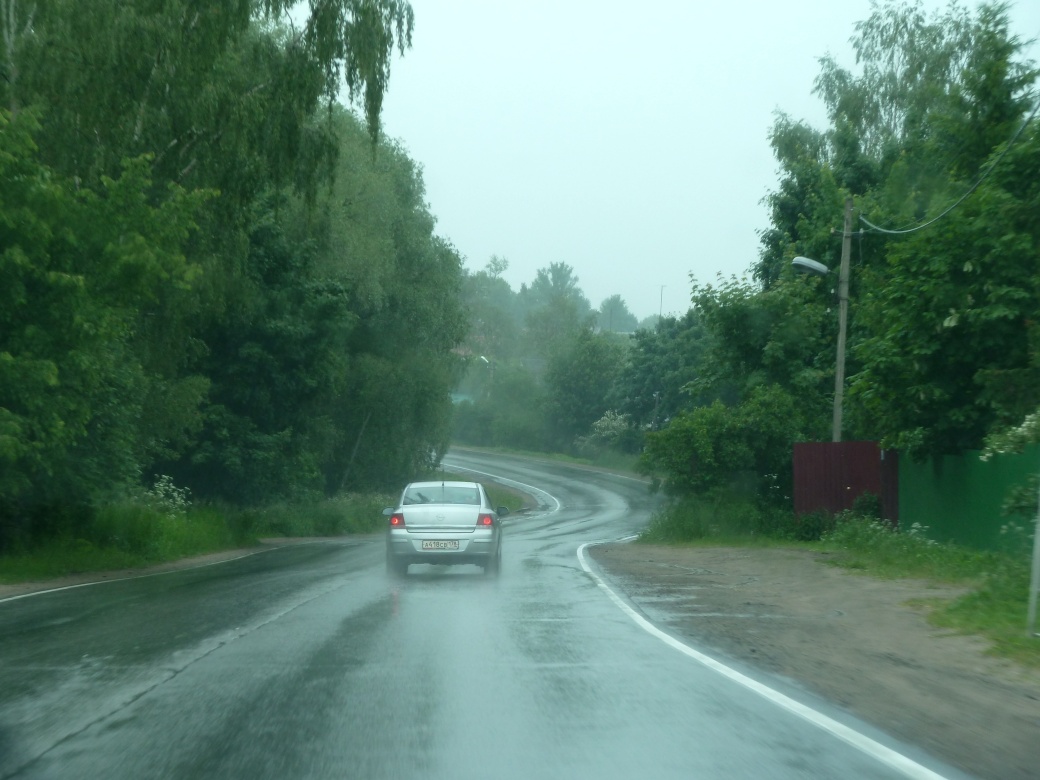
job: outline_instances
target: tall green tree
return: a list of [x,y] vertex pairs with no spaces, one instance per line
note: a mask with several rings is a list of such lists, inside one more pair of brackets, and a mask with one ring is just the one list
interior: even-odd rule
[[[1012,183],[1000,154],[1019,129],[1029,108],[1038,70],[1023,58],[1022,43],[1009,33],[1006,3],[984,3],[974,13],[955,5],[929,15],[919,3],[905,5],[889,2],[874,6],[871,16],[857,25],[853,43],[859,59],[856,74],[825,57],[815,90],[827,107],[830,126],[822,133],[779,116],[772,139],[782,173],[778,191],[770,197],[772,227],[763,233],[763,253],[754,274],[768,292],[791,275],[790,258],[806,254],[836,269],[839,243],[832,234],[846,193],[856,196],[857,211],[875,224],[910,232],[885,234],[868,230],[854,239],[849,344],[851,392],[846,396],[847,419],[860,436],[883,439],[919,455],[948,453],[979,445],[983,433],[1001,416],[993,378],[1024,368],[1026,334],[1008,323],[1029,320],[1034,283],[1028,188]],[[941,216],[976,186],[978,190],[946,216]],[[934,217],[943,217],[929,228],[924,223]],[[822,297],[834,283],[819,287]],[[822,368],[822,354],[811,361]],[[1030,148],[1023,136],[1018,148]]]
[[576,437],[587,434],[593,425],[609,408],[609,396],[624,362],[624,345],[615,339],[585,328],[568,347],[559,351],[550,359],[545,378],[547,416],[556,446],[567,452],[573,445]]
[[1039,185],[1040,135],[1033,126],[1014,148],[996,150],[993,171],[973,196],[935,227],[909,235],[891,246],[886,267],[870,276],[856,314],[867,334],[855,349],[863,369],[852,378],[850,408],[893,445],[917,455],[950,454],[981,447],[987,431],[1017,422],[1040,402],[1036,386],[1036,323],[1040,317],[1040,190]]
[[[162,467],[196,482],[204,494],[246,501],[397,480],[430,463],[446,445],[450,415],[448,396],[459,362],[451,350],[462,338],[460,259],[448,242],[435,236],[417,165],[395,146],[380,141],[378,114],[393,54],[411,44],[412,7],[397,0],[314,0],[299,26],[285,13],[296,4],[281,0],[225,0],[202,7],[195,3],[26,3],[4,0],[0,17],[0,105],[6,106],[0,218],[6,302],[1,358],[8,370],[0,387],[0,451],[5,459],[3,516],[24,518],[26,501],[87,501]],[[361,123],[334,104],[344,85],[366,116]]]
[[49,106],[42,145],[45,161],[83,177],[116,171],[123,156],[152,152],[163,175],[193,185],[206,168],[221,168],[221,152],[235,156],[244,144],[277,173],[288,174],[306,138],[301,120],[321,102],[331,106],[343,86],[362,103],[374,138],[378,133],[378,118],[393,53],[410,45],[413,22],[411,6],[399,0],[313,0],[302,28],[285,26],[279,34],[257,27],[257,20],[285,20],[294,0],[219,0],[203,6],[184,0],[157,5],[144,0],[29,3],[7,0],[0,24],[1,59],[15,78],[0,80],[3,104],[28,105],[42,101]]
[[602,301],[597,313],[597,324],[600,329],[612,332],[627,333],[634,332],[638,325],[638,320],[629,310],[626,303],[618,293]]
[[461,301],[462,264],[453,247],[435,236],[418,166],[394,144],[382,142],[374,158],[363,126],[349,114],[339,111],[334,119],[340,144],[336,179],[311,208],[300,198],[274,196],[254,211],[245,284],[238,285],[228,313],[214,320],[203,337],[210,350],[204,366],[213,379],[206,427],[183,473],[204,494],[251,502],[376,485],[391,486],[432,465],[446,448],[451,416],[449,392],[458,379],[460,361],[453,351],[463,338],[465,321]]
[[571,266],[561,262],[555,262],[538,270],[536,277],[531,284],[522,286],[519,295],[520,304],[525,314],[525,326],[526,346],[529,353],[544,358],[549,358],[556,352],[564,348],[590,323],[591,307],[579,285],[579,281]]
[[800,255],[810,257],[836,268],[839,259],[840,243],[834,241],[832,231],[836,217],[841,211],[842,195],[831,165],[831,152],[825,134],[793,120],[785,114],[779,113],[770,134],[770,143],[780,168],[781,177],[776,190],[768,195],[766,199],[770,214],[770,225],[761,235],[762,246],[759,260],[753,269],[754,279],[767,290],[789,274],[788,267],[793,256]]
[[502,275],[508,268],[508,260],[493,255],[483,270],[466,275],[463,290],[464,304],[468,313],[470,322],[466,345],[472,354],[496,361],[510,360],[519,357],[520,346],[519,341],[522,324],[518,298]]
[[740,404],[758,386],[775,386],[797,398],[809,409],[820,409],[818,431],[828,430],[824,423],[834,376],[836,316],[819,297],[820,282],[802,279],[785,280],[763,292],[750,282],[733,278],[718,285],[694,286],[692,300],[709,337],[707,349],[689,389],[723,398],[730,404]]
[[[33,139],[39,128],[31,111],[21,111],[17,117],[0,108],[0,262],[0,511],[8,522],[25,524],[59,502],[85,502],[134,479],[152,444],[147,436],[156,429],[143,424],[143,396],[148,384],[144,365],[133,347],[138,312],[157,298],[165,287],[189,288],[198,271],[186,258],[183,249],[205,196],[171,186],[161,206],[150,203],[151,182],[146,158],[128,162],[119,179],[102,178],[94,191],[66,178],[41,163]],[[204,383],[180,387],[190,406],[205,390]]]
[[625,363],[611,393],[611,405],[630,418],[637,427],[656,430],[685,408],[708,403],[717,396],[710,390],[706,396],[693,389],[693,384],[702,373],[710,339],[698,308],[690,308],[682,318],[665,317],[658,321],[655,328],[636,330],[626,354]]
[[[1029,91],[1037,76],[1036,68],[1022,59],[1022,43],[1009,33],[1006,3],[982,3],[974,15],[958,4],[928,15],[921,3],[888,2],[876,4],[870,16],[857,24],[852,42],[857,54],[858,74],[846,69],[833,58],[824,56],[814,90],[828,109],[829,128],[821,132],[779,113],[770,138],[782,174],[777,190],[768,197],[772,224],[763,234],[763,250],[754,275],[767,287],[782,277],[793,255],[807,255],[836,268],[840,244],[829,235],[840,226],[841,204],[846,193],[862,197],[868,213],[894,227],[916,222],[946,205],[968,186],[995,147],[1011,136],[1029,106]],[[883,265],[885,242],[875,240],[858,247],[860,266]]]
[[[358,263],[369,264],[365,253],[351,253],[334,241],[324,247],[323,271],[349,289],[359,320],[351,335],[348,351],[354,364],[344,388],[344,403],[337,405],[335,455],[325,473],[328,486],[351,487],[368,484],[393,485],[436,463],[449,444],[452,416],[450,393],[462,375],[463,363],[456,351],[466,334],[467,319],[462,300],[463,274],[461,257],[450,243],[434,233],[435,220],[428,210],[420,166],[395,143],[382,143],[374,161],[365,146],[362,126],[354,122],[354,132],[340,131],[349,144],[341,149],[341,166],[326,206],[331,236],[338,236],[343,224],[367,225],[358,235],[363,246],[379,246],[378,287],[367,286],[357,271]],[[381,206],[360,210],[352,197],[361,187]]]

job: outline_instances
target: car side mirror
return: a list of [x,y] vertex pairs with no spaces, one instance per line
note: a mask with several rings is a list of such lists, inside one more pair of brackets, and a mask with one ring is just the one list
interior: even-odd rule
[[382,510],[382,514],[385,516],[389,516],[393,514],[394,512],[394,508],[392,507],[387,507]]
[[501,506],[496,509],[496,513],[501,517],[504,517],[510,514],[510,510],[506,506]]

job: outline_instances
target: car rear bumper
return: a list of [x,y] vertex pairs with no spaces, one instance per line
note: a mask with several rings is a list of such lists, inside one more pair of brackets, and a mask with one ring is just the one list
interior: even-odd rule
[[[497,554],[499,540],[497,535],[483,534],[454,535],[450,534],[426,533],[421,535],[392,532],[387,536],[387,556],[402,564],[425,563],[448,565],[463,564],[484,565]],[[423,550],[422,541],[458,541],[460,549]],[[469,536],[472,538],[459,538],[463,536]]]

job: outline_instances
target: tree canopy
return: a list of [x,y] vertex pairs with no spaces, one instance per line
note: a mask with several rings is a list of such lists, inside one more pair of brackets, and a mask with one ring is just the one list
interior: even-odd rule
[[[992,431],[1019,423],[1039,406],[1036,320],[1040,314],[1040,212],[1037,208],[1036,66],[1023,57],[1023,42],[1009,33],[1006,4],[984,2],[973,13],[955,4],[929,15],[917,4],[883,2],[855,27],[856,69],[847,69],[825,56],[814,89],[827,108],[828,124],[822,131],[779,112],[769,138],[779,165],[779,183],[767,199],[770,217],[750,283],[737,280],[693,288],[692,304],[707,337],[685,388],[697,398],[693,407],[679,411],[667,430],[648,435],[646,463],[679,490],[705,491],[750,472],[759,482],[758,494],[765,497],[765,474],[790,473],[790,444],[799,440],[826,440],[835,366],[836,281],[795,275],[790,260],[802,254],[837,270],[840,255],[842,202],[851,194],[855,205],[845,402],[846,438],[874,439],[918,458],[977,450]],[[780,430],[764,415],[786,417]]]
[[592,308],[571,265],[553,259],[516,292],[504,280],[509,260],[493,255],[482,270],[469,273],[449,239],[436,233],[419,166],[398,143],[381,137],[378,118],[393,56],[410,46],[414,13],[400,0],[311,0],[300,10],[287,0],[222,0],[211,4],[0,0],[0,548],[33,534],[59,506],[88,505],[168,474],[201,497],[249,504],[396,484],[438,461],[453,434],[475,443],[575,451],[603,446],[645,451],[644,464],[679,492],[712,490],[731,483],[775,501],[785,493],[792,441],[829,438],[837,324],[832,280],[795,276],[790,259],[803,254],[836,269],[843,237],[835,231],[847,195],[855,202],[846,401],[847,436],[874,439],[920,457],[970,450],[1040,408],[1040,183],[1040,134],[1034,121],[1038,72],[1008,28],[1005,4],[926,13],[919,4],[878,3],[854,31],[855,69],[824,57],[815,87],[829,118],[821,130],[778,112],[768,138],[780,170],[758,259],[749,258],[751,279],[693,285],[687,314],[637,322],[619,294]]
[[822,133],[780,115],[771,136],[782,171],[778,189],[769,199],[772,217],[755,274],[766,297],[790,275],[790,258],[803,254],[836,268],[840,242],[831,234],[846,194],[854,195],[857,215],[867,219],[854,236],[848,409],[854,435],[882,440],[916,455],[947,454],[979,447],[990,427],[1019,413],[999,397],[994,377],[1005,379],[1029,366],[1029,323],[1037,306],[1038,219],[1028,172],[1036,155],[1036,125],[1023,126],[1031,117],[1038,69],[1022,57],[1022,42],[1009,34],[1005,4],[985,3],[974,14],[956,5],[928,16],[920,6],[886,2],[856,26],[857,74],[824,57],[815,89],[827,107],[830,126]]
[[[411,5],[397,0],[314,0],[298,18],[282,0],[225,0],[211,4],[123,2],[33,4],[2,0],[0,7],[0,449],[0,547],[31,536],[65,506],[92,504],[167,474],[199,496],[249,503],[396,484],[434,461],[447,445],[451,419],[449,392],[457,381],[466,322],[461,309],[462,260],[446,240],[435,235],[418,164],[379,134],[378,114],[393,55],[409,47],[413,22]],[[364,121],[336,102],[341,90],[360,107]]]

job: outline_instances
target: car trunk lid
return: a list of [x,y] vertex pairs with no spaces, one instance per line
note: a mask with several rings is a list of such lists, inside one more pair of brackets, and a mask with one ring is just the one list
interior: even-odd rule
[[403,510],[406,528],[412,531],[427,531],[472,533],[476,529],[480,506],[469,505],[427,504],[406,506]]

